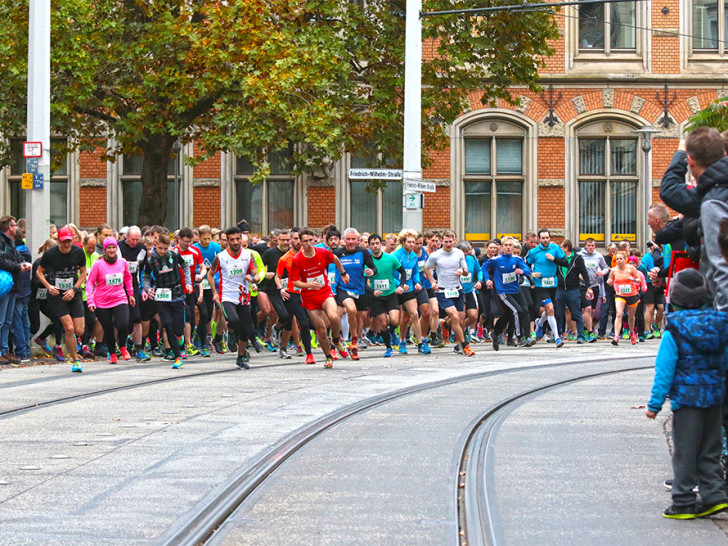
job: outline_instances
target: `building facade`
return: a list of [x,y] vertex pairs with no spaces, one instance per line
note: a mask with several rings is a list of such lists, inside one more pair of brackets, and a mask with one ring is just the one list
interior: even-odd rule
[[[726,0],[668,0],[627,2],[562,8],[556,16],[561,36],[553,45],[556,51],[540,72],[543,92],[536,95],[527,89],[512,88],[517,105],[502,102],[495,108],[483,107],[478,92],[470,97],[471,108],[445,129],[450,135],[450,149],[433,153],[433,164],[422,173],[425,180],[436,183],[437,192],[424,194],[423,228],[452,228],[473,242],[507,234],[522,235],[525,231],[545,227],[555,236],[581,241],[592,236],[602,245],[626,238],[642,244],[648,187],[652,187],[652,200],[658,200],[658,184],[690,116],[728,93],[726,38],[728,11]],[[347,180],[348,168],[373,166],[369,158],[347,157],[306,176],[293,175],[285,152],[270,157],[271,177],[256,187],[249,183],[252,165],[226,152],[193,168],[178,160],[169,163],[168,224],[227,226],[245,217],[259,233],[290,225],[353,225],[364,231],[390,232],[402,229],[402,183],[393,181],[375,195],[366,191],[367,181]],[[139,157],[123,157],[112,163],[102,163],[92,154],[70,154],[64,166],[52,175],[52,222],[91,227],[106,222],[118,227],[135,223],[141,192]],[[20,184],[22,158],[0,173],[0,206],[18,216],[24,216],[24,196]],[[645,126],[656,130],[650,153],[643,153],[636,130]],[[181,153],[192,157],[200,151],[188,144]]]

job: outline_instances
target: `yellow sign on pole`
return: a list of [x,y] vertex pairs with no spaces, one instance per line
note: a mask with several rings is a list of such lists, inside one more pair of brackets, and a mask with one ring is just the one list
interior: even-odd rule
[[22,189],[32,189],[33,187],[33,174],[31,173],[23,173],[22,178],[21,185]]

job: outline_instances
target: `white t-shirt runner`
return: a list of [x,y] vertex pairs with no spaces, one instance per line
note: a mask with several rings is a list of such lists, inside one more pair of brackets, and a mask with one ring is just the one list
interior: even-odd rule
[[227,302],[248,305],[250,302],[250,289],[249,282],[244,278],[248,274],[252,274],[251,266],[253,262],[251,252],[247,249],[241,249],[240,254],[236,256],[231,255],[229,248],[217,255],[218,264],[215,273],[220,273],[220,280],[217,288],[221,302]]
[[450,252],[440,249],[431,254],[427,260],[426,267],[430,268],[434,268],[437,274],[437,283],[440,291],[455,289],[460,289],[460,276],[455,272],[459,269],[465,270],[467,267],[465,256],[461,249],[453,248]]

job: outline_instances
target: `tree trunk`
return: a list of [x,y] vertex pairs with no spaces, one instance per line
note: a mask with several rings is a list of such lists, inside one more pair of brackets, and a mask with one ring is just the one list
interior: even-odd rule
[[167,203],[168,166],[175,138],[169,134],[154,134],[147,137],[145,141],[139,145],[144,154],[141,172],[142,196],[138,216],[138,225],[163,225],[166,219]]

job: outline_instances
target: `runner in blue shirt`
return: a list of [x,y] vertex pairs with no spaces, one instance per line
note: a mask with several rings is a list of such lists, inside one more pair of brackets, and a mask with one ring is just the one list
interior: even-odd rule
[[409,321],[414,333],[419,353],[424,354],[432,353],[426,340],[422,340],[421,327],[418,311],[417,295],[422,289],[417,256],[414,251],[415,244],[418,234],[413,230],[405,229],[400,232],[399,241],[401,245],[393,254],[405,269],[405,279],[400,279],[398,271],[393,272],[396,279],[405,290],[398,296],[400,305],[404,308],[405,312],[402,316],[400,323],[400,335],[399,352],[407,355],[406,334]]
[[557,244],[550,242],[550,233],[546,228],[538,231],[539,244],[529,252],[526,261],[531,266],[535,289],[536,304],[544,310],[536,324],[536,338],[543,338],[543,323],[547,321],[552,332],[557,347],[563,347],[563,342],[559,335],[556,320],[554,314],[554,304],[557,287],[556,269],[558,265],[569,266],[568,261],[564,260],[565,256],[561,248]]
[[464,333],[466,340],[471,340],[470,328],[475,325],[478,319],[478,308],[476,290],[480,290],[482,274],[480,266],[477,260],[473,254],[472,245],[466,241],[460,241],[457,246],[462,250],[466,257],[466,262],[468,270],[468,275],[461,276],[460,280],[465,300],[465,309],[466,317],[463,326]]

